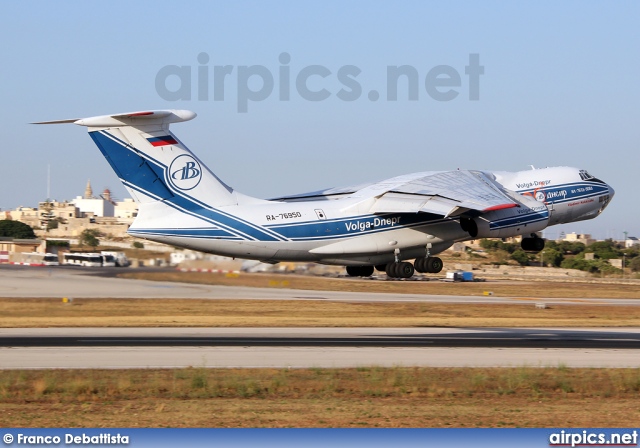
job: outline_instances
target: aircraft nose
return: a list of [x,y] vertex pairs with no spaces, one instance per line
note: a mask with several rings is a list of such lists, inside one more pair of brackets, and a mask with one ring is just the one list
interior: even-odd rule
[[609,202],[612,199],[615,194],[615,190],[608,184],[607,185],[609,193]]

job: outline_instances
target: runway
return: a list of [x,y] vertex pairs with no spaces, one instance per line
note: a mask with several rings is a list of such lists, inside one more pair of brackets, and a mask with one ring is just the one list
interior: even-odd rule
[[[248,368],[359,367],[363,366],[502,367],[528,366],[607,367],[640,367],[640,329],[562,329],[538,328],[520,329],[498,328],[138,328],[52,328],[36,329],[0,328],[0,369],[105,368],[174,368],[191,367]],[[294,300],[324,300],[354,302],[422,302],[522,304],[522,299],[515,297],[364,293],[237,287],[157,282],[91,275],[92,271],[78,268],[41,268],[0,266],[0,297],[143,298]],[[640,305],[640,301],[632,299],[554,299],[539,299],[548,304],[577,304]]]
[[[0,265],[0,297],[29,297],[33,298],[54,297],[93,298],[154,298],[212,299],[295,300],[325,300],[349,302],[410,302],[451,303],[483,303],[522,304],[522,298],[515,297],[439,295],[419,294],[402,294],[299,290],[293,289],[239,287],[150,281],[91,275],[109,268],[101,268],[97,271],[88,268],[62,267],[42,268]],[[619,299],[597,298],[584,299],[564,298],[541,298],[537,299],[549,305],[560,304],[586,304],[629,305],[640,306],[640,299]],[[121,272],[116,268],[110,268],[114,272]]]
[[58,329],[0,329],[0,369],[75,368],[177,368],[184,367],[265,368],[360,367],[364,366],[499,367],[531,366],[538,367],[640,367],[640,329],[552,329],[548,328],[514,329],[384,328],[296,328],[278,329],[268,328],[232,329],[188,328],[62,328]]

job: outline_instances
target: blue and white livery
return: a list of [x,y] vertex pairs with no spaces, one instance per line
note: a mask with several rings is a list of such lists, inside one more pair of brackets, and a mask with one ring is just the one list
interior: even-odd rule
[[448,248],[455,242],[487,237],[523,236],[524,250],[541,250],[545,243],[536,233],[552,225],[594,218],[602,212],[614,195],[612,187],[583,170],[567,167],[544,168],[512,173],[465,170],[413,173],[374,183],[265,200],[243,195],[224,183],[168,129],[171,124],[193,119],[197,114],[186,110],[155,110],[40,123],[72,123],[87,127],[91,137],[139,206],[138,216],[128,231],[133,236],[210,253],[267,262],[300,261],[345,265],[351,276],[369,276],[375,269],[387,271],[388,276],[406,278],[417,272],[440,272],[443,262],[434,255]]

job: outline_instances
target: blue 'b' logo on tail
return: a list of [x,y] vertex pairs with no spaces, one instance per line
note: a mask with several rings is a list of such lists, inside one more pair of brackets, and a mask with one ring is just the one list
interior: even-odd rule
[[190,190],[196,187],[200,182],[202,175],[202,170],[200,165],[195,158],[188,154],[184,154],[175,158],[170,165],[168,173],[168,182],[174,187],[180,190]]

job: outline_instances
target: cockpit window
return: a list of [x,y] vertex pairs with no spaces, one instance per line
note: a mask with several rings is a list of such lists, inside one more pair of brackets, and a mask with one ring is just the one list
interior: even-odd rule
[[588,181],[600,183],[604,183],[604,182],[588,173],[586,170],[579,170],[579,174],[582,180],[584,181]]
[[585,170],[581,170],[580,169],[579,174],[582,180],[588,180],[593,178],[595,177],[591,175]]

